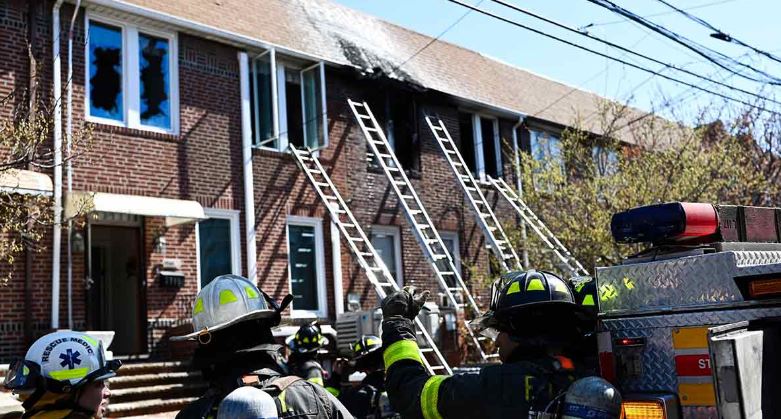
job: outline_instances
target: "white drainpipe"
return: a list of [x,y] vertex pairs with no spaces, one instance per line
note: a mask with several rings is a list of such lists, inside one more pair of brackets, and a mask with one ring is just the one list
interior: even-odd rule
[[255,220],[254,191],[252,161],[252,134],[250,100],[249,65],[247,53],[241,51],[238,55],[240,70],[241,112],[242,120],[242,147],[245,205],[245,226],[248,279],[257,283],[257,261]]
[[334,282],[333,296],[334,298],[335,312],[337,317],[344,313],[344,296],[341,257],[341,252],[340,241],[341,235],[338,227],[332,220],[330,223],[330,232],[332,251],[332,258]]
[[[523,187],[521,177],[521,171],[520,167],[521,163],[519,142],[517,133],[518,129],[523,123],[526,117],[525,115],[519,115],[519,121],[513,126],[512,133],[513,149],[515,160],[515,167],[516,187],[519,197],[523,198]],[[524,268],[529,268],[528,252],[526,248],[527,242],[527,231],[526,224],[522,216],[520,221],[521,225],[521,237],[523,242],[522,261]]]
[[59,329],[60,266],[61,248],[62,196],[62,114],[61,103],[62,99],[61,84],[60,30],[60,10],[63,0],[57,0],[52,10],[52,32],[53,74],[54,124],[53,137],[54,155],[54,224],[52,244],[52,282],[51,329]]
[[[73,86],[73,73],[72,69],[73,59],[73,34],[75,21],[80,7],[81,0],[77,0],[71,19],[68,35],[67,89],[66,124],[66,153],[67,161],[66,165],[67,179],[67,191],[69,196],[72,191],[73,170],[71,161],[73,130],[72,116],[73,110],[72,102]],[[72,245],[71,240],[73,228],[73,219],[68,219],[67,242],[67,298],[68,328],[73,329],[73,312],[72,295],[73,273]]]

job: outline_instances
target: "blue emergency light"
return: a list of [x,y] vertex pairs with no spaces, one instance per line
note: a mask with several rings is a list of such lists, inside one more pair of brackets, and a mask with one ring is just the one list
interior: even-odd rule
[[668,242],[677,242],[717,235],[719,225],[717,212],[712,204],[673,202],[635,208],[613,215],[611,222],[611,231],[615,241],[621,243],[631,243],[650,242],[656,244]]

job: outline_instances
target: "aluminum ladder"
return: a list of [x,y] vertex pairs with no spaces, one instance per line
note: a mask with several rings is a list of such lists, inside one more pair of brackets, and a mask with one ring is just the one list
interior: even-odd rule
[[[373,154],[389,181],[402,207],[416,239],[433,270],[438,283],[455,309],[470,308],[473,316],[479,315],[480,311],[471,293],[464,282],[432,221],[390,146],[384,133],[380,127],[366,102],[359,102],[348,99],[348,102]],[[467,322],[466,326],[470,339],[478,350],[481,358],[484,362],[498,356],[497,354],[487,354],[481,344],[485,337],[478,337]],[[467,301],[462,303],[456,297],[456,291]]]
[[481,229],[496,257],[499,261],[504,272],[523,269],[522,263],[505,232],[475,179],[444,124],[440,118],[426,115],[425,119],[436,140],[444,154],[448,163],[468,200],[473,211],[477,222]]
[[557,238],[526,204],[514,190],[502,179],[494,179],[489,177],[490,181],[499,192],[512,206],[515,210],[532,229],[548,248],[557,258],[563,269],[573,276],[582,275],[588,275],[588,271],[583,266]]
[[[362,268],[381,300],[389,293],[399,290],[399,286],[375,249],[318,159],[309,148],[297,148],[290,143],[290,148],[297,164],[317,193],[320,198],[327,208],[331,218],[348,244],[354,257]],[[423,339],[424,343],[419,349],[422,361],[430,374],[445,373],[452,376],[452,370],[422,323],[419,317],[415,321],[417,336]]]

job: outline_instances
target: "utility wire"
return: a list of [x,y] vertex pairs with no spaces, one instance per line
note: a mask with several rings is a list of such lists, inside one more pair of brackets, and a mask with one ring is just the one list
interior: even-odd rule
[[656,0],[691,20],[709,29],[714,32],[711,36],[715,38],[734,43],[747,48],[774,61],[781,63],[781,58],[778,57],[769,52],[760,49],[746,43],[722,31],[703,19],[689,13],[685,10],[677,7],[664,0]]
[[[640,25],[652,30],[681,45],[701,56],[722,69],[732,72],[741,77],[755,82],[764,83],[775,85],[781,85],[781,79],[753,66],[738,61],[726,55],[697,43],[660,25],[652,22],[632,12],[617,5],[609,0],[587,0],[587,1],[633,21]],[[735,67],[742,67],[752,72],[765,78],[766,79],[760,79],[755,76],[749,75],[735,69]]]
[[567,40],[530,27],[510,19],[465,3],[460,0],[446,0],[452,3],[457,4],[490,17],[532,32],[544,37],[558,41],[584,51],[621,63],[625,65],[650,74],[656,75],[667,80],[681,84],[722,98],[730,101],[761,110],[777,114],[777,112],[756,105],[741,99],[732,97],[719,92],[712,91],[686,81],[672,77],[636,64],[624,60],[578,44],[572,41]]
[[[681,10],[694,10],[727,3],[737,1],[735,0],[719,0],[721,1],[716,1],[697,5],[689,7]],[[629,22],[630,20],[622,19],[620,20],[616,20],[604,22],[592,23],[584,26],[580,29],[586,29],[594,27],[597,27]],[[645,15],[642,17],[647,18],[667,15],[675,13],[674,11],[664,11],[666,12],[661,12]]]
[[[493,2],[515,11],[542,21],[575,34],[577,34],[599,42],[628,54],[644,59],[663,66],[712,83],[761,99],[766,100],[766,98],[760,96],[755,93],[721,82],[686,69],[660,60],[638,52],[629,47],[628,48],[605,39],[595,36],[562,23],[558,22],[522,8],[503,0],[490,0]],[[781,102],[770,100],[775,103],[781,105]]]

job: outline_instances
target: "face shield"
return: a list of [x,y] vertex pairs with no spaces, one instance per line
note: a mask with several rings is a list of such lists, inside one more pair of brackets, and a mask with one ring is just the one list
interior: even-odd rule
[[34,389],[37,378],[40,376],[40,369],[39,365],[33,362],[22,359],[19,359],[10,364],[4,380],[4,387],[10,390],[19,391],[30,390]]

